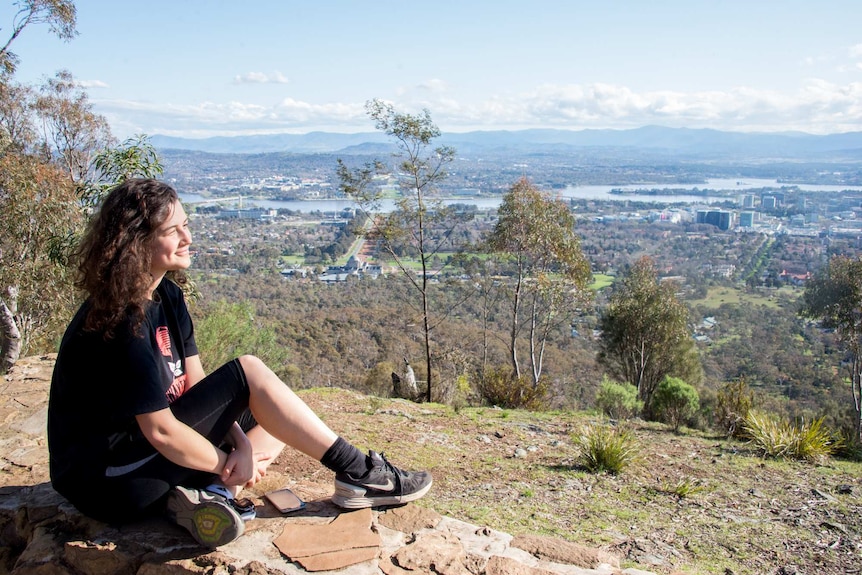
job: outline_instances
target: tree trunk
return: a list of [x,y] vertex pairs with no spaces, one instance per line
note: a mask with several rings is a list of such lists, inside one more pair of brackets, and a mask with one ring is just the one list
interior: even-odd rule
[[853,373],[851,379],[851,389],[854,402],[854,428],[857,441],[862,445],[862,359],[856,352],[853,357]]
[[5,298],[0,300],[0,336],[2,336],[2,345],[0,345],[0,372],[7,373],[18,360],[21,349],[21,334],[16,322],[15,316],[17,312],[18,298],[18,286],[8,286],[5,291]]
[[520,319],[519,315],[521,300],[522,276],[519,269],[519,273],[514,292],[512,307],[512,322],[510,334],[510,358],[514,374],[516,378],[520,379],[520,368],[517,351],[517,346],[518,326]]
[[529,349],[531,369],[531,373],[534,389],[538,386],[540,375],[540,367],[537,361],[537,352],[536,345],[537,317],[538,313],[537,308],[537,294],[533,293],[530,312],[531,313],[529,335]]

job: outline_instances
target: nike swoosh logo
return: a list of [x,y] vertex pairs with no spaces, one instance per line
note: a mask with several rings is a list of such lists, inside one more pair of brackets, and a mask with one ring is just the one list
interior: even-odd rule
[[389,491],[393,490],[395,486],[392,480],[388,479],[386,483],[378,485],[376,484],[363,484],[364,487],[370,488],[375,490],[384,491]]

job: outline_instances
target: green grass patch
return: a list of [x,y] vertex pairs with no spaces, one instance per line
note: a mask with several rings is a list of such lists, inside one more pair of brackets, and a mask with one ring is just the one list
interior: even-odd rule
[[625,429],[602,424],[584,426],[579,434],[573,438],[578,449],[579,461],[589,471],[597,473],[604,472],[615,474],[619,473],[637,459],[638,446],[632,433]]
[[776,309],[797,300],[802,294],[801,288],[786,286],[776,289],[760,289],[753,291],[743,288],[724,286],[709,288],[706,298],[686,300],[692,306],[700,305],[710,308],[718,308],[723,304],[753,306],[765,306],[772,309]]
[[613,276],[605,274],[593,274],[593,282],[589,285],[589,289],[595,291],[599,291],[603,289],[611,286],[614,282],[616,278]]

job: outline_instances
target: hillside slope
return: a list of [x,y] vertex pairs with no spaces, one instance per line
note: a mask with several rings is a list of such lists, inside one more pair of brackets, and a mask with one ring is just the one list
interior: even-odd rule
[[[803,463],[762,460],[744,444],[693,432],[676,435],[659,425],[637,421],[630,424],[640,447],[640,462],[619,476],[593,475],[580,470],[572,437],[582,426],[597,421],[592,415],[572,413],[537,413],[481,407],[453,410],[446,406],[377,398],[338,388],[300,390],[301,396],[338,432],[361,447],[379,450],[403,467],[430,469],[436,478],[433,490],[418,504],[448,517],[515,535],[547,535],[601,549],[623,558],[623,565],[657,573],[758,574],[800,573],[839,574],[858,572],[862,554],[862,464],[837,461],[818,466]],[[21,437],[37,437],[43,424],[47,387],[53,357],[22,360],[15,380],[0,380],[0,446],[0,494],[8,487],[47,482],[44,447],[37,438],[24,445]],[[307,457],[288,450],[277,460],[261,490],[274,487],[269,483],[290,478],[291,484],[329,488],[332,474]]]

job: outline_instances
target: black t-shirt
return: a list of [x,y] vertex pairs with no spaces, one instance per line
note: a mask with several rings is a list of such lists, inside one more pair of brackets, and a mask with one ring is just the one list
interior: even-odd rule
[[116,329],[114,338],[106,340],[101,333],[85,331],[82,325],[90,307],[89,300],[81,306],[64,334],[53,373],[48,410],[48,438],[51,476],[55,486],[81,487],[83,483],[123,474],[143,462],[141,454],[117,448],[117,444],[142,435],[134,416],[164,409],[185,391],[187,379],[185,363],[187,357],[197,355],[193,325],[179,287],[164,279],[156,291],[157,296],[147,309],[144,322],[136,335],[126,321]]

